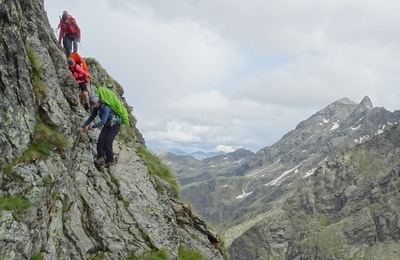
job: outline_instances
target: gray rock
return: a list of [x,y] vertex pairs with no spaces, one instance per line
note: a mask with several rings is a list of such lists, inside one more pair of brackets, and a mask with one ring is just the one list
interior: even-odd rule
[[[100,172],[93,166],[93,156],[98,130],[78,137],[77,129],[85,120],[87,115],[77,100],[78,88],[68,69],[64,52],[59,48],[44,11],[43,0],[21,1],[4,2],[0,7],[0,26],[2,30],[0,46],[0,149],[3,154],[0,159],[0,259],[30,259],[35,256],[45,259],[91,259],[96,256],[105,259],[124,259],[163,249],[168,251],[172,259],[177,259],[180,248],[196,250],[207,259],[224,259],[218,248],[219,236],[209,228],[206,223],[185,208],[186,214],[180,215],[180,208],[184,208],[183,203],[173,196],[168,183],[149,173],[146,163],[136,154],[137,147],[145,147],[144,139],[136,126],[136,119],[130,114],[131,126],[124,126],[114,145],[118,164]],[[100,85],[111,81],[110,89],[114,90],[132,113],[132,109],[124,100],[122,87],[93,59],[88,59],[93,81]],[[45,136],[37,136],[37,127],[39,123],[47,127]],[[52,132],[56,133],[51,142],[44,137]],[[68,144],[57,144],[59,136]],[[38,89],[38,79],[42,89]]]

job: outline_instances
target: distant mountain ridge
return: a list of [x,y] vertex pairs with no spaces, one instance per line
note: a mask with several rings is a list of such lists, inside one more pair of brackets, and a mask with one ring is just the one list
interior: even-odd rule
[[215,152],[196,151],[194,152],[187,152],[177,149],[173,149],[169,151],[166,153],[171,153],[180,156],[191,156],[195,158],[195,159],[202,160],[206,158],[209,158],[217,156],[217,155],[226,154],[226,153],[221,151]]
[[[359,104],[346,98],[335,101],[309,118],[299,123],[294,130],[290,131],[274,144],[255,153],[247,152],[236,158],[234,153],[229,153],[224,156],[218,156],[202,161],[194,161],[177,157],[164,157],[164,162],[168,164],[176,171],[182,186],[180,197],[191,202],[196,210],[206,219],[225,232],[225,240],[228,246],[278,205],[282,205],[304,181],[315,173],[317,169],[332,157],[342,152],[347,151],[392,127],[400,121],[400,111],[391,112],[382,107],[373,107],[370,97],[364,97]],[[240,248],[235,249],[236,244],[233,244],[232,252],[239,252]],[[245,246],[255,246],[240,244],[241,248]],[[231,156],[236,159],[228,161]]]

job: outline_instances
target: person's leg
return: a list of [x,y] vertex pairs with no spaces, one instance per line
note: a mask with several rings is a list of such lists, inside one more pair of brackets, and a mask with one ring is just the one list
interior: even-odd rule
[[73,40],[73,52],[78,52],[78,38],[75,37]]
[[[97,161],[101,159],[106,157],[106,136],[107,136],[109,131],[109,127],[105,126],[102,129],[98,138],[97,147]],[[104,162],[105,164],[105,161]]]
[[88,113],[90,111],[89,100],[89,96],[87,88],[87,86],[86,82],[81,82],[83,83],[79,83],[79,85],[81,92],[81,97],[83,102],[84,108]]
[[72,40],[67,36],[64,36],[63,39],[63,45],[65,49],[67,57],[69,57],[71,53],[72,44]]
[[106,126],[110,129],[109,130],[105,139],[105,143],[106,161],[108,163],[112,163],[114,162],[113,147],[113,142],[118,134],[120,129],[120,125],[115,125],[113,126]]

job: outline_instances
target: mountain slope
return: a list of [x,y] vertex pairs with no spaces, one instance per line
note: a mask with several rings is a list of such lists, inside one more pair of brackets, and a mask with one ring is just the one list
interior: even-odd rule
[[[130,115],[131,126],[122,128],[114,148],[118,158],[117,165],[102,172],[97,171],[93,164],[93,152],[98,132],[93,131],[88,134],[78,134],[77,129],[88,116],[77,101],[78,87],[67,67],[67,63],[64,52],[58,47],[44,10],[43,0],[26,1],[4,1],[0,6],[0,149],[3,155],[0,159],[0,259],[126,259],[146,255],[168,254],[171,259],[177,259],[180,252],[194,252],[202,255],[204,259],[222,259],[218,236],[198,217],[174,195],[173,185],[158,176],[156,172],[148,170],[157,160],[149,161],[141,154],[146,153],[143,137],[135,126],[136,119]],[[88,59],[93,82],[103,85],[110,83],[113,91],[123,100],[123,89],[94,59]]]
[[[323,164],[330,158],[357,145],[366,141],[390,128],[400,120],[400,111],[391,112],[381,107],[373,107],[371,100],[366,97],[358,104],[345,98],[334,102],[298,124],[296,128],[283,136],[278,142],[261,150],[255,154],[243,156],[239,163],[233,164],[226,168],[223,158],[210,158],[211,164],[201,162],[193,163],[192,169],[181,167],[178,177],[182,184],[181,197],[189,201],[204,218],[214,224],[220,231],[224,231],[225,242],[228,246],[254,225],[267,214],[274,212],[280,214],[278,209],[293,193],[300,186]],[[175,171],[177,165],[181,165],[178,157],[175,162],[169,158],[163,161],[169,163]],[[250,243],[235,249],[239,251],[245,246],[249,248],[256,247],[256,242]],[[232,244],[233,250],[236,244]],[[263,243],[261,239],[258,243]],[[227,154],[224,158],[231,155]]]
[[399,236],[400,200],[399,164],[400,160],[400,129],[397,125],[390,129],[348,152],[329,160],[316,170],[315,174],[306,180],[281,206],[269,211],[266,215],[243,234],[235,240],[230,248],[230,256],[234,259],[270,259],[274,257],[284,257],[288,259],[398,259]]

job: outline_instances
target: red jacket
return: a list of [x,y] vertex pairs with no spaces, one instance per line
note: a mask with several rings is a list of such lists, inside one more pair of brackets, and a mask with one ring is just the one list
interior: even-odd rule
[[69,35],[74,34],[76,38],[78,38],[79,41],[81,37],[81,32],[79,27],[77,24],[75,19],[70,15],[68,15],[68,19],[65,21],[61,19],[59,25],[58,24],[58,29],[60,29],[59,37],[58,41],[60,45],[61,44],[61,40],[64,36],[65,35]]
[[86,77],[89,77],[90,75],[89,73],[85,71],[82,67],[75,63],[73,65],[69,66],[69,68],[73,76],[78,84],[86,81]]

